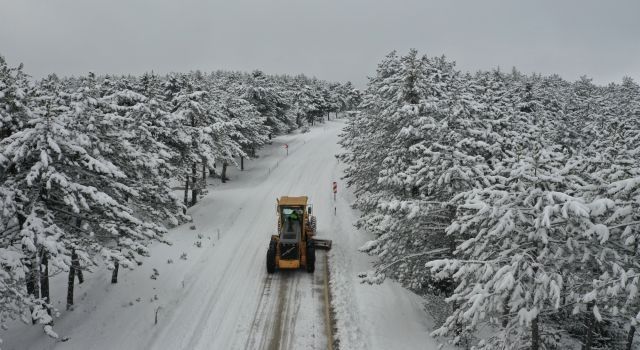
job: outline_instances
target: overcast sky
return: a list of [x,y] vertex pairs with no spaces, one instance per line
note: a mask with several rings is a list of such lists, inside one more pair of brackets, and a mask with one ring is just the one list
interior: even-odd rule
[[509,71],[513,65],[524,72],[557,73],[572,81],[585,73],[599,83],[619,81],[625,74],[640,82],[640,1],[554,0],[535,1],[375,0],[226,0],[0,0],[0,52],[12,65],[23,61],[27,72],[38,78],[52,72],[63,75],[84,74],[89,71],[100,73],[130,73],[225,69],[240,70],[261,69],[268,73],[303,73],[327,80],[352,81],[362,88],[383,56],[395,49],[402,53],[413,47],[430,56],[444,54],[465,70],[491,69],[496,66]]

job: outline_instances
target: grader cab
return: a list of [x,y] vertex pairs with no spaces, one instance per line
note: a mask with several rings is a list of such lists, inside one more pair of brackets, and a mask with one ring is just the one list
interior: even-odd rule
[[296,269],[304,267],[310,273],[314,272],[315,266],[315,249],[330,249],[332,242],[329,240],[319,239],[315,238],[316,228],[316,218],[313,214],[312,206],[308,204],[308,196],[292,197],[284,196],[277,200],[277,220],[278,234],[271,236],[266,258],[267,273],[274,273],[276,269]]

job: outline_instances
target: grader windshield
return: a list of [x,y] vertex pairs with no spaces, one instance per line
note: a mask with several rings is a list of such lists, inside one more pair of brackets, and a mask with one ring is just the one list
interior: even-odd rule
[[281,207],[281,214],[280,216],[282,221],[281,225],[281,229],[280,236],[281,240],[285,242],[297,242],[300,238],[301,233],[303,228],[303,219],[304,211],[302,207]]

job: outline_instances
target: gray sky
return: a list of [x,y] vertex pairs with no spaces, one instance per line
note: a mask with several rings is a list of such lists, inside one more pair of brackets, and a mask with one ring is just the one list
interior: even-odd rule
[[536,1],[505,0],[501,1],[460,0],[226,0],[0,0],[0,52],[11,64],[24,63],[27,72],[38,78],[52,72],[64,75],[83,74],[89,71],[100,73],[130,73],[225,69],[242,70],[261,69],[269,73],[303,73],[328,80],[351,81],[363,88],[367,76],[374,74],[377,62],[393,48],[404,54],[412,46],[429,55],[445,55],[458,63],[458,67],[464,70],[488,69],[498,66],[507,71],[514,65],[523,72],[557,73],[572,81],[584,73],[599,83],[619,81],[625,74],[640,82],[640,1],[552,0]]

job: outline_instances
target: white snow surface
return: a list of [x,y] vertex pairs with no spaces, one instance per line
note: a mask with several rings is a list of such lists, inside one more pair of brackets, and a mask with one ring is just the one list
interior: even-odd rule
[[[334,334],[341,349],[437,349],[439,342],[431,337],[432,321],[423,308],[422,299],[391,281],[372,286],[361,284],[357,274],[371,268],[373,259],[356,249],[375,237],[352,227],[358,214],[349,207],[353,197],[341,179],[342,169],[334,155],[339,152],[338,134],[344,122],[332,121],[311,129],[309,133],[280,136],[261,151],[258,159],[245,162],[245,172],[229,168],[230,182],[221,185],[218,180],[210,180],[209,194],[189,211],[194,221],[171,230],[167,237],[174,245],[155,244],[151,249],[151,257],[133,271],[121,269],[118,284],[110,284],[111,272],[103,268],[85,275],[85,283],[76,286],[74,310],[65,311],[67,274],[60,274],[52,279],[51,292],[54,305],[61,311],[54,328],[60,338],[56,340],[45,335],[41,327],[15,323],[0,335],[3,349],[327,349],[323,291],[325,252],[318,253],[315,274],[303,271],[278,271],[270,277],[266,272],[265,256],[269,240],[276,227],[275,199],[283,195],[309,195],[318,219],[318,237],[333,239],[333,248],[328,254],[333,308],[336,328]],[[335,202],[331,192],[333,180],[338,182],[338,194]],[[150,279],[155,268],[159,273],[158,279]],[[289,155],[285,156],[284,144],[289,144]],[[179,258],[184,253],[188,254],[186,260]],[[158,324],[153,323],[157,310]]]

